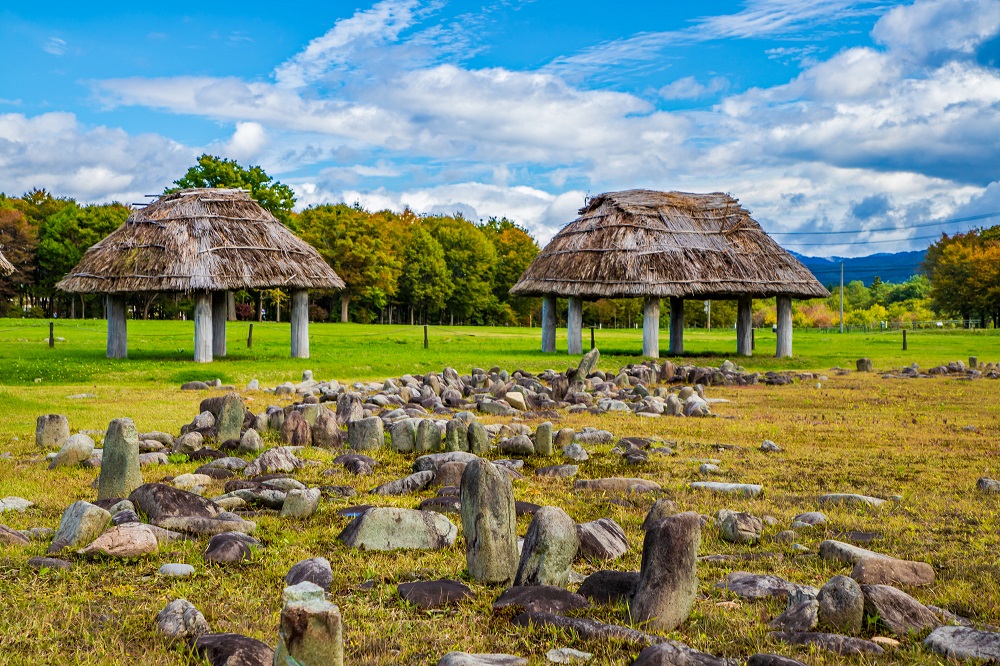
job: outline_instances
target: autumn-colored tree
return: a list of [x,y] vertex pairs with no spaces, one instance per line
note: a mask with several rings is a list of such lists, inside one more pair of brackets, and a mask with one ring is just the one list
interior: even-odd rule
[[9,311],[9,303],[14,299],[19,299],[21,307],[25,304],[25,299],[34,287],[37,273],[37,259],[36,248],[38,241],[37,230],[21,211],[8,208],[0,210],[0,250],[16,270],[12,275],[0,275],[0,315],[6,315]]

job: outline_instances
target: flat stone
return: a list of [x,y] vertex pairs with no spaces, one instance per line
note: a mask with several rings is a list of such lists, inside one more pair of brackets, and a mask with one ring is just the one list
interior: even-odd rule
[[0,525],[0,545],[11,546],[26,546],[31,544],[29,538],[20,532],[3,525]]
[[858,494],[848,493],[832,493],[823,495],[818,498],[818,502],[822,505],[844,505],[858,507],[869,507],[876,508],[884,505],[887,501],[883,499]]
[[620,558],[629,551],[629,544],[624,531],[615,521],[609,518],[602,518],[595,521],[576,525],[580,545],[578,554],[585,557],[608,561]]
[[493,609],[514,608],[519,612],[530,611],[537,611],[555,613],[563,613],[590,607],[590,602],[583,596],[568,591],[560,587],[548,585],[537,585],[519,586],[515,585],[503,591],[493,604]]
[[740,597],[748,599],[758,599],[772,597],[787,599],[789,595],[801,591],[811,596],[816,596],[820,592],[816,587],[796,584],[774,575],[752,573],[736,571],[730,573],[721,581],[715,585],[716,588],[728,590]]
[[212,518],[222,513],[222,508],[207,498],[160,483],[148,483],[140,486],[131,492],[128,498],[138,511],[146,515],[150,522],[157,524],[161,520],[168,517],[193,516]]
[[883,655],[883,649],[876,644],[867,640],[834,634],[814,632],[798,632],[782,631],[767,633],[768,637],[772,639],[795,645],[814,645],[819,648],[842,655],[869,654]]
[[68,570],[73,567],[72,563],[62,559],[56,558],[36,556],[28,559],[26,564],[35,569]]
[[435,609],[458,604],[465,599],[472,596],[471,588],[458,581],[447,579],[442,580],[424,581],[398,584],[397,591],[400,597],[409,602],[425,610]]
[[497,653],[489,653],[475,654],[457,651],[448,653],[437,662],[437,666],[528,666],[528,659],[512,655]]
[[811,526],[823,525],[827,523],[827,516],[820,512],[805,512],[799,514],[793,518],[793,522],[801,522]]
[[291,567],[285,577],[286,586],[293,586],[303,582],[310,582],[328,592],[333,581],[333,573],[329,561],[323,557],[316,557],[300,561]]
[[978,491],[987,494],[1000,494],[1000,481],[985,477],[982,477],[978,479],[976,486]]
[[600,570],[588,576],[578,588],[577,593],[597,603],[612,604],[622,601],[628,601],[634,593],[639,581],[640,576],[639,572],[624,571]]
[[22,512],[31,507],[34,506],[34,503],[23,498],[11,496],[0,499],[0,513],[11,511]]
[[378,450],[384,446],[384,427],[381,418],[373,416],[351,421],[348,425],[348,444],[350,448],[356,451]]
[[894,559],[885,555],[849,544],[834,540],[824,540],[819,547],[819,554],[822,559],[833,561],[837,561],[853,565],[865,559]]
[[532,625],[552,627],[571,630],[582,639],[604,641],[612,640],[640,646],[646,646],[656,644],[665,640],[661,637],[655,636],[624,626],[608,624],[586,618],[574,617],[567,617],[557,614],[533,611],[529,611],[516,616],[512,620],[514,624],[527,627]]
[[441,465],[450,462],[459,462],[470,463],[479,458],[475,454],[462,451],[456,451],[452,452],[439,452],[420,456],[414,461],[413,468],[413,472],[427,471],[425,470],[437,471]]
[[208,660],[211,666],[273,666],[275,651],[265,643],[242,635],[230,633],[222,634],[203,634],[196,639],[193,647],[202,657]]
[[429,471],[416,472],[406,477],[383,484],[372,490],[372,494],[381,495],[403,495],[421,491],[429,485],[435,478],[435,472]]
[[761,537],[763,526],[762,520],[751,514],[743,512],[726,511],[718,523],[720,535],[723,540],[733,543],[749,544],[756,543]]
[[194,567],[188,564],[182,563],[168,563],[163,565],[158,569],[158,573],[162,576],[172,578],[185,578],[192,577],[195,573]]
[[377,507],[368,510],[355,518],[339,535],[338,539],[347,546],[371,550],[388,550],[407,549],[430,550],[446,548],[454,544],[458,531],[457,527],[441,514],[431,512],[408,509]]
[[762,486],[754,484],[746,484],[715,482],[691,482],[688,487],[695,490],[706,490],[717,494],[734,495],[739,495],[753,497],[760,495],[763,490]]
[[535,472],[536,476],[558,478],[571,478],[576,476],[579,470],[579,465],[561,464],[563,465],[555,465],[538,468]]
[[923,642],[924,647],[947,657],[961,660],[974,659],[987,660],[993,662],[1000,661],[1000,633],[976,630],[972,628],[957,626],[942,626],[932,631]]
[[877,585],[890,585],[924,586],[933,584],[935,577],[935,572],[931,565],[921,562],[916,562],[883,557],[861,559],[855,565],[850,576],[859,583]]
[[746,666],[807,666],[806,664],[797,660],[783,656],[765,653],[758,653],[750,657],[747,662]]
[[616,477],[614,478],[586,479],[579,479],[574,482],[574,489],[579,490],[613,492],[621,493],[621,492],[644,493],[661,491],[660,485],[655,482],[639,478],[624,478]]
[[655,645],[649,646],[643,650],[632,664],[632,666],[736,666],[741,663],[740,661],[716,657],[712,655],[698,651],[682,643],[671,641],[665,641]]
[[864,597],[864,610],[867,615],[878,618],[879,623],[897,636],[905,637],[912,633],[937,628],[941,624],[937,617],[927,608],[908,594],[888,585],[861,585]]
[[141,523],[126,523],[113,527],[105,532],[79,552],[87,556],[102,555],[123,558],[137,557],[158,552],[159,543],[155,535],[148,526]]
[[426,511],[432,511],[440,513],[450,513],[461,514],[461,502],[460,498],[452,496],[439,496],[428,498],[420,502],[418,509]]
[[593,654],[569,648],[555,648],[546,651],[546,659],[552,663],[566,664],[581,663],[591,660],[593,658]]

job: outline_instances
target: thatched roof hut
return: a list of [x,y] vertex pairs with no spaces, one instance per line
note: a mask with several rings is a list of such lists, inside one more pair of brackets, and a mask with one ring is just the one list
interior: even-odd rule
[[[179,292],[195,294],[196,360],[207,361],[214,355],[225,355],[225,304],[220,305],[230,290],[281,288],[292,289],[293,356],[308,357],[308,289],[342,289],[345,284],[315,249],[297,237],[242,189],[186,189],[163,196],[132,213],[123,225],[88,250],[76,267],[55,286],[64,291],[78,293],[103,293],[109,295],[109,356],[124,357],[124,306],[121,296],[138,292]],[[113,318],[121,322],[121,339],[113,347]]]
[[[670,297],[672,318],[676,316],[685,299],[738,299],[742,304],[743,328],[749,328],[750,299],[778,296],[780,311],[786,299],[824,297],[830,295],[805,266],[771,239],[736,199],[723,193],[697,194],[643,190],[601,193],[579,211],[579,217],[562,229],[538,255],[511,290],[514,295],[570,298],[571,320],[583,299],[642,297],[647,299],[647,320],[655,317],[658,328],[659,298]],[[644,352],[658,355],[658,336],[653,336]],[[671,350],[680,354],[683,345],[672,329]],[[741,338],[739,352],[750,351]],[[543,314],[543,348],[547,341]],[[554,351],[554,331],[549,345]],[[789,301],[789,350],[790,355],[790,305]]]
[[10,275],[15,271],[15,267],[7,260],[0,251],[0,275]]

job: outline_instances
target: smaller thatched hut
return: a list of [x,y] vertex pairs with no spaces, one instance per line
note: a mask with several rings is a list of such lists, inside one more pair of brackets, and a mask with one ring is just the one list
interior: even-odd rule
[[555,351],[555,298],[568,298],[568,353],[582,353],[582,301],[590,299],[644,297],[643,355],[659,357],[660,298],[670,297],[670,349],[672,354],[683,354],[683,299],[734,299],[738,300],[737,353],[750,356],[752,335],[752,298],[778,297],[778,356],[791,356],[792,298],[826,297],[830,294],[803,265],[771,239],[735,198],[721,193],[701,194],[631,190],[598,195],[579,211],[579,217],[561,230],[539,254],[510,291],[515,296],[543,296],[542,351]]
[[0,275],[10,275],[15,271],[15,267],[7,260],[0,251]]
[[205,362],[226,354],[225,330],[229,290],[284,288],[292,289],[291,319],[292,357],[309,357],[308,322],[308,289],[342,289],[345,284],[314,249],[291,232],[244,191],[236,189],[188,189],[163,196],[131,214],[121,227],[87,250],[78,265],[55,286],[64,291],[78,293],[103,293],[107,295],[108,331],[108,358],[127,357],[127,340],[124,297],[139,292],[179,292],[195,294],[195,361]]

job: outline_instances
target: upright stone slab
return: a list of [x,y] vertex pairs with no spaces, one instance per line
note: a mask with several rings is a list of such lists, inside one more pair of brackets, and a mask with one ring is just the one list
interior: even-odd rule
[[544,456],[551,456],[553,453],[553,424],[550,422],[544,422],[537,427],[534,446],[536,454]]
[[397,452],[404,453],[408,453],[413,451],[416,445],[418,423],[417,419],[404,419],[392,425],[390,429],[391,441],[392,449]]
[[465,422],[459,419],[453,419],[447,422],[445,438],[445,450],[448,452],[469,450],[468,437],[468,430]]
[[103,508],[84,501],[77,501],[70,505],[64,512],[52,542],[48,550],[48,554],[54,554],[65,548],[79,548],[87,545],[100,536],[111,519],[111,514]]
[[299,410],[293,410],[286,416],[281,428],[280,438],[284,445],[299,446],[307,446],[311,444],[312,440],[311,428],[306,420],[304,415]]
[[357,451],[376,450],[381,449],[384,444],[384,427],[381,418],[374,416],[352,421],[348,424],[348,440],[350,448]]
[[514,584],[518,586],[525,585],[548,585],[565,588],[568,584],[570,568],[579,546],[579,541],[575,521],[562,509],[552,506],[545,506],[536,511],[525,537],[519,565]]
[[343,666],[343,629],[341,616],[337,606],[325,600],[324,589],[310,582],[303,582],[285,589],[283,596],[284,602],[280,617],[279,638],[273,664],[300,664],[304,666]]
[[220,444],[230,440],[240,440],[244,416],[244,406],[242,398],[237,393],[229,393],[224,398],[216,420],[217,439]]
[[478,456],[483,456],[489,453],[490,449],[490,437],[483,424],[477,421],[473,421],[468,427],[468,439],[469,451]]
[[477,459],[468,464],[462,477],[461,488],[461,509],[463,532],[466,543],[466,557],[469,573],[475,580],[486,583],[509,584],[514,578],[518,565],[515,505],[512,486],[509,475],[487,460]]
[[343,434],[339,427],[335,413],[324,407],[320,406],[314,423],[311,428],[312,445],[316,447],[330,449],[339,448],[342,444],[343,438]]
[[692,512],[686,512],[658,520],[650,526],[645,535],[639,582],[630,604],[632,619],[637,622],[649,622],[651,628],[663,631],[673,630],[688,618],[693,605],[698,583],[696,566],[698,549],[701,541],[701,526],[699,514]]
[[415,445],[415,449],[417,453],[434,453],[442,451],[442,436],[440,430],[432,419],[422,419],[418,425],[417,430],[417,437]]
[[131,418],[119,418],[111,421],[105,436],[103,452],[98,488],[98,499],[117,498],[126,498],[137,488],[143,484],[142,477],[139,466],[139,442],[136,428]]
[[36,445],[44,449],[60,448],[70,436],[70,431],[68,419],[65,415],[51,414],[39,416],[36,421]]

